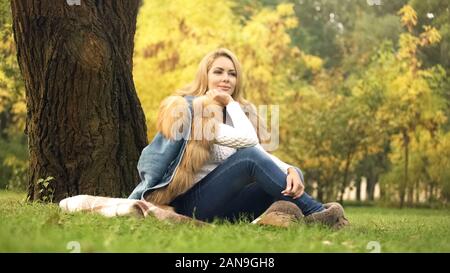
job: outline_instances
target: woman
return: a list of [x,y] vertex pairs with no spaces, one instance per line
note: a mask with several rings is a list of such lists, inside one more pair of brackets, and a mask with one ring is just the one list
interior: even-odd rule
[[[336,203],[323,205],[304,192],[303,176],[300,170],[283,162],[263,149],[259,142],[265,130],[257,130],[258,118],[254,107],[242,97],[242,74],[239,62],[232,52],[223,48],[214,51],[205,56],[201,62],[194,82],[163,101],[159,110],[157,126],[158,132],[151,144],[144,149],[138,164],[138,169],[142,181],[130,195],[129,199],[142,199],[160,205],[172,206],[176,212],[202,220],[210,221],[214,218],[236,219],[242,212],[254,217],[261,214],[273,203],[278,200],[284,200],[296,205],[301,211],[307,222],[320,222],[335,227],[347,223],[341,206]],[[243,109],[248,109],[250,117],[247,117]]]

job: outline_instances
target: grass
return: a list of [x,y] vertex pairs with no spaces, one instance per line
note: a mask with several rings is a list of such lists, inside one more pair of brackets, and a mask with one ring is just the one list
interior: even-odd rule
[[11,192],[0,191],[0,252],[70,252],[72,241],[79,243],[81,252],[193,252],[248,252],[370,252],[373,246],[379,244],[381,252],[450,252],[450,210],[414,209],[394,209],[370,207],[346,207],[346,213],[352,225],[340,231],[334,231],[322,226],[308,226],[300,225],[286,229],[257,226],[243,221],[236,224],[218,222],[215,226],[195,227],[189,224],[176,225],[157,221],[152,218],[141,219],[127,218],[106,218],[100,215],[85,213],[66,213],[61,211],[56,204],[24,203],[25,195]]

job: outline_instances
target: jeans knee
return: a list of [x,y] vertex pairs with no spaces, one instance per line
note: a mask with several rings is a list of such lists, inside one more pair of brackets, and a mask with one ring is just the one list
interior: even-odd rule
[[239,150],[238,151],[244,159],[246,159],[253,162],[257,161],[259,162],[269,160],[271,161],[270,157],[258,148],[255,146],[251,146],[253,147],[249,147],[243,148]]
[[255,146],[251,146],[251,147],[242,148],[237,151],[243,156],[250,157],[256,157],[260,156],[261,151]]

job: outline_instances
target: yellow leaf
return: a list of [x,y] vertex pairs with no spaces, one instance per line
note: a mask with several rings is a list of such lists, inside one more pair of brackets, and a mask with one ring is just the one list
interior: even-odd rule
[[401,15],[401,21],[403,25],[407,27],[409,31],[412,31],[412,27],[416,25],[417,23],[417,15],[414,9],[409,5],[405,5],[399,10],[398,14]]

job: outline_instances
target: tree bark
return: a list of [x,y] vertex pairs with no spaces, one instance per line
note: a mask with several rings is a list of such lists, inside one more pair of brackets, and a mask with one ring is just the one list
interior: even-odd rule
[[[78,5],[68,5],[77,1],[31,0],[11,0],[13,27],[19,65],[26,86],[27,114],[26,132],[28,136],[30,159],[28,196],[30,200],[45,200],[58,201],[68,196],[87,194],[117,197],[126,197],[138,182],[136,166],[141,151],[147,143],[145,118],[132,79],[132,60],[137,13],[140,5],[140,0],[103,1],[99,0],[80,0]],[[48,185],[38,182],[40,178],[51,177]]]

